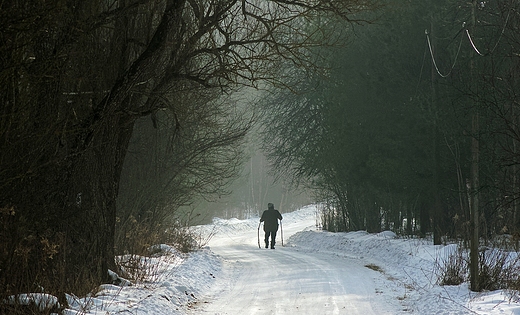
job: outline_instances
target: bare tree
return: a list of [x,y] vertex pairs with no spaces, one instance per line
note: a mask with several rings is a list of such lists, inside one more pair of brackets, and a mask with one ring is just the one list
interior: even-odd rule
[[[148,117],[138,120],[134,127],[134,132],[123,168],[117,208],[116,241],[116,249],[118,253],[132,251],[134,244],[140,244],[142,239],[150,236],[152,240],[161,237],[160,231],[165,231],[164,236],[172,235],[165,228],[190,223],[179,208],[191,205],[199,197],[209,200],[216,199],[228,194],[229,183],[238,176],[243,157],[242,145],[253,118],[250,111],[236,108],[236,101],[221,97],[217,100],[203,103],[191,99],[173,118],[170,111],[159,111],[152,120]],[[131,233],[137,229],[142,233]],[[136,239],[128,236],[133,235]]]
[[[25,281],[19,290],[28,290],[40,284],[50,291],[72,291],[83,294],[106,277],[107,270],[113,263],[113,246],[116,217],[116,202],[122,168],[135,121],[140,117],[157,114],[159,109],[169,109],[173,115],[192,105],[178,101],[214,88],[221,92],[230,91],[239,84],[257,86],[263,81],[284,84],[284,76],[273,70],[281,60],[289,60],[297,66],[309,66],[310,62],[307,49],[326,37],[316,35],[307,27],[318,15],[335,16],[353,22],[355,12],[369,9],[370,0],[302,1],[191,0],[49,1],[33,3],[13,0],[0,3],[0,80],[1,84],[0,143],[0,209],[15,209],[2,219],[6,226],[2,246],[7,258],[1,260],[2,277],[1,282],[5,293],[16,293],[12,282],[23,282],[23,272],[15,272],[34,265],[36,281]],[[58,269],[49,260],[58,258],[63,268]]]

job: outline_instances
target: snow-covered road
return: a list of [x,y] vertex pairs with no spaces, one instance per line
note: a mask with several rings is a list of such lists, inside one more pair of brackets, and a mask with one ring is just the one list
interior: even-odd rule
[[69,308],[63,311],[63,315],[104,315],[127,314],[154,315],[295,314],[369,314],[468,315],[520,315],[520,293],[502,290],[478,293],[470,292],[466,282],[456,286],[438,286],[439,267],[457,248],[457,244],[433,245],[431,239],[412,238],[400,238],[390,231],[373,234],[362,231],[343,233],[332,233],[316,230],[317,205],[312,205],[284,215],[283,226],[285,246],[281,247],[281,233],[276,249],[259,249],[257,243],[258,217],[243,220],[214,218],[214,224],[195,227],[193,231],[204,241],[213,234],[208,246],[187,254],[180,253],[170,246],[162,244],[163,254],[152,257],[143,257],[143,262],[151,271],[149,279],[130,286],[101,285],[95,294],[80,298],[69,296]]
[[[297,247],[288,246],[282,247],[280,231],[277,236],[278,242],[275,250],[257,248],[257,228],[238,231],[223,230],[210,241],[210,248],[224,260],[223,275],[218,279],[206,298],[204,303],[195,308],[192,314],[350,314],[395,314],[395,312],[388,313],[388,306],[379,305],[383,302],[377,295],[377,286],[372,279],[382,275],[364,266],[359,259],[318,252],[299,251]],[[314,217],[310,213],[293,219],[289,213],[283,221],[284,238],[288,239],[294,233],[314,227]],[[264,234],[260,230],[260,238]]]

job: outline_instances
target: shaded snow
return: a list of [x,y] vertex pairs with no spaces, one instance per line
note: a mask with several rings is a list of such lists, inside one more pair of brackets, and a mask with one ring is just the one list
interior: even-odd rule
[[156,275],[152,277],[153,282],[147,282],[129,286],[102,285],[99,292],[93,296],[85,298],[68,297],[71,308],[64,313],[68,315],[89,314],[103,315],[124,313],[135,314],[152,314],[156,315],[167,314],[185,314],[188,309],[198,302],[198,296],[210,288],[221,267],[221,262],[218,257],[206,248],[186,255],[177,253],[155,258],[150,264],[155,264]]
[[48,294],[40,293],[31,293],[27,294],[20,294],[16,296],[10,296],[4,301],[8,304],[12,304],[28,306],[34,305],[38,310],[42,312],[55,308],[60,308],[60,305],[56,297]]

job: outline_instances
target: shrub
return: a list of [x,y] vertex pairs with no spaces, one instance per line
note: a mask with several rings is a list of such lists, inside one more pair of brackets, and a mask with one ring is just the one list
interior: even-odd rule
[[[484,290],[494,291],[492,290],[506,289],[519,292],[520,288],[520,259],[516,252],[512,252],[501,249],[493,248],[495,249],[482,249],[479,253],[479,289]],[[448,253],[442,260],[437,262],[437,271],[438,283],[441,285],[458,285],[468,280],[468,270],[469,266],[465,249],[460,245]]]
[[467,276],[468,265],[466,260],[461,246],[452,245],[452,249],[448,251],[446,257],[438,257],[442,260],[436,262],[438,283],[441,285],[457,285],[461,284],[466,280]]
[[487,249],[489,250],[484,250],[479,253],[479,285],[482,290],[489,290],[491,291],[501,289],[512,289],[518,286],[520,278],[518,273],[520,265],[519,257],[516,252],[512,252],[496,249]]

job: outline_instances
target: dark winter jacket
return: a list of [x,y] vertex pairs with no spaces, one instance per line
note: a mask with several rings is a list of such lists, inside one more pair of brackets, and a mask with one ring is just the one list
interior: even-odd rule
[[279,211],[273,208],[272,209],[266,210],[263,213],[261,217],[260,222],[264,222],[264,231],[269,232],[274,232],[278,230],[278,220],[282,220],[282,216]]

